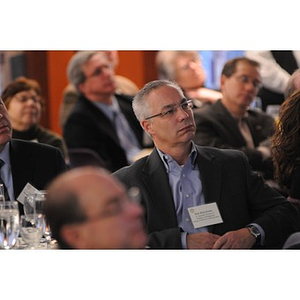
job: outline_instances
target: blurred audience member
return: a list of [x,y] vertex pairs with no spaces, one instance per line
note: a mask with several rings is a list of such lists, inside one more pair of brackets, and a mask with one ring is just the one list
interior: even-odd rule
[[276,126],[275,132],[272,138],[272,147],[271,145],[272,154],[275,170],[275,178],[281,187],[286,189],[290,200],[293,202],[300,204],[300,90],[296,91],[286,99],[282,105],[279,113],[278,126]]
[[[195,124],[193,116],[192,103],[185,98],[181,88],[174,82],[162,80],[156,80],[145,85],[138,94],[134,97],[133,104],[134,111],[145,131],[152,136],[156,148],[149,156],[142,158],[131,165],[112,174],[126,185],[128,189],[134,186],[140,188],[142,204],[145,208],[146,229],[149,234],[148,247],[153,248],[223,249],[237,249],[257,247],[270,248],[282,248],[283,243],[290,234],[296,231],[295,223],[299,215],[296,209],[281,195],[264,183],[262,177],[252,170],[245,155],[241,151],[233,150],[222,150],[211,147],[202,147],[194,144],[192,140],[195,133]],[[256,84],[255,72],[249,79],[252,84]]]
[[213,103],[223,96],[220,92],[210,89],[205,88],[204,85],[206,77],[205,71],[202,65],[201,58],[197,51],[158,51],[156,59],[156,64],[158,71],[159,79],[166,79],[176,81],[183,90],[188,99],[193,99],[195,105],[200,107],[202,103]]
[[196,125],[196,132],[194,140],[196,144],[215,147],[225,149],[235,149],[243,151],[247,156],[252,167],[263,175],[265,179],[273,179],[273,172],[272,161],[269,148],[270,138],[273,133],[274,121],[272,117],[261,111],[250,109],[250,104],[257,95],[261,82],[258,63],[245,57],[240,57],[228,61],[223,68],[221,76],[221,90],[223,97],[211,106],[202,107],[195,110],[194,113]]
[[[63,126],[69,114],[75,103],[79,97],[79,93],[74,85],[70,83],[63,92],[63,97],[62,102],[60,108],[60,118],[61,126]],[[123,94],[133,96],[137,93],[139,89],[135,83],[129,79],[123,76],[119,75],[115,75],[116,89],[116,94]],[[115,70],[116,70],[119,64],[119,58],[118,51],[98,51],[105,54],[109,62],[113,65]]]
[[104,53],[97,51],[77,52],[71,59],[68,66],[68,74],[70,82],[75,86],[80,94],[80,97],[73,108],[63,128],[63,134],[69,150],[76,148],[85,148],[93,150],[103,162],[103,167],[111,171],[114,171],[133,162],[136,156],[140,154],[143,147],[143,131],[132,110],[132,97],[116,94],[116,85],[113,66]]
[[42,103],[41,89],[39,84],[36,80],[20,77],[6,86],[1,96],[7,108],[12,125],[13,131],[12,136],[13,138],[37,142],[47,144],[59,148],[62,152],[66,160],[67,158],[67,148],[63,138],[59,135],[48,129],[44,128],[39,124],[42,113],[43,101]]
[[284,99],[284,90],[291,75],[294,71],[300,67],[300,51],[245,51],[245,56],[251,59],[256,61],[260,64],[261,68],[262,86],[258,94],[261,99],[262,103],[262,109],[267,112],[271,114],[276,114],[271,110],[275,110],[278,115],[279,106],[283,103]]
[[30,190],[31,191],[35,190],[31,186],[39,190],[44,190],[49,182],[62,172],[66,171],[66,165],[61,151],[56,147],[54,147],[44,144],[15,139],[12,139],[12,126],[8,112],[2,100],[0,98],[0,160],[1,164],[0,171],[0,177],[4,185],[4,192],[6,189],[9,200],[19,200],[19,204],[20,214],[24,213],[22,202],[19,197],[24,188],[29,184],[31,185]]
[[296,90],[300,90],[300,69],[297,69],[291,76],[284,91],[284,95],[285,99],[289,98]]
[[53,236],[58,241],[60,248],[85,249],[124,249],[145,248],[147,237],[143,227],[142,216],[143,212],[141,207],[131,199],[122,185],[120,184],[103,169],[91,167],[83,167],[69,171],[55,179],[50,185],[48,189],[48,195],[45,207],[45,213],[46,217],[49,221]]

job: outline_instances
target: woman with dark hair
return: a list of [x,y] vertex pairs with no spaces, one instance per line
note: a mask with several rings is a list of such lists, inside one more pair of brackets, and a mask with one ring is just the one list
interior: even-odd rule
[[59,148],[62,152],[65,158],[67,158],[67,149],[64,141],[62,137],[48,129],[42,127],[39,123],[42,112],[42,104],[41,89],[39,83],[35,80],[21,77],[8,84],[2,93],[1,97],[7,108],[13,128],[12,138],[33,141],[50,145]]
[[274,175],[279,185],[286,189],[288,196],[291,201],[300,203],[300,89],[288,97],[281,106],[277,126],[274,134],[272,138],[272,153],[275,171]]

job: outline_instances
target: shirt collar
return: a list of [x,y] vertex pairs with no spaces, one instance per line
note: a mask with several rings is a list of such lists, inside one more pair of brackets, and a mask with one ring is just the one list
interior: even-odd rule
[[[178,165],[178,163],[169,155],[156,148],[158,152],[160,157],[163,162],[167,172],[168,174],[171,170],[171,165],[175,164],[174,163]],[[194,169],[196,166],[197,151],[194,142],[192,141],[191,149],[187,162],[190,160],[193,167]]]
[[113,96],[112,103],[113,104],[109,105],[102,103],[96,102],[92,102],[95,106],[99,108],[108,118],[113,119],[114,115],[114,112],[120,112],[120,108],[117,100],[115,96]]

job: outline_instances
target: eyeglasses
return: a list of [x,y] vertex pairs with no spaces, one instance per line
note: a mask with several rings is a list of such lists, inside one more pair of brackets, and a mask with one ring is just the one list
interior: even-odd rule
[[113,69],[113,65],[112,64],[109,64],[105,65],[100,66],[102,67],[97,67],[93,72],[91,75],[87,76],[86,75],[86,79],[100,76],[102,75],[104,70],[106,69],[107,70],[111,70]]
[[169,116],[173,116],[176,112],[178,108],[180,108],[184,111],[187,112],[193,108],[193,102],[192,100],[188,100],[184,98],[180,104],[172,106],[173,107],[167,108],[169,107],[164,108],[162,112],[148,117],[144,119],[147,120],[152,119],[152,118],[160,116],[162,117]]
[[41,104],[41,99],[40,97],[30,96],[22,96],[18,97],[14,97],[14,100],[15,98],[18,102],[22,103],[26,103],[29,100],[33,100],[33,102]]
[[[236,76],[237,81],[241,82],[239,83],[248,84],[250,81],[251,83],[251,79],[248,76],[244,75],[240,75],[242,76]],[[260,81],[254,80],[253,79],[252,83],[255,89],[257,89],[261,88],[262,84]]]

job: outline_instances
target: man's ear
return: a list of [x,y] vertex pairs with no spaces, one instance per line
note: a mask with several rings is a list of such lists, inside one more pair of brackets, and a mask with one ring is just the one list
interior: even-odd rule
[[61,237],[68,245],[69,245],[73,248],[78,249],[84,249],[84,238],[82,237],[82,233],[80,229],[79,225],[75,224],[68,224],[63,226],[62,227],[60,231]]
[[152,122],[148,120],[144,120],[142,121],[141,122],[141,126],[143,127],[144,131],[148,133],[151,137],[153,132],[152,129]]

